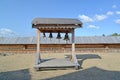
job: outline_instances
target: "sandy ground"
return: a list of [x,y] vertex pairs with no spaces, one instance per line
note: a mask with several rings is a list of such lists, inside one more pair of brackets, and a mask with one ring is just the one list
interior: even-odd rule
[[[35,54],[17,54],[6,56],[0,56],[0,80],[120,80],[120,53],[97,53],[95,54],[87,53],[81,54],[80,52],[77,56],[80,66],[81,64],[81,69],[77,70],[73,69],[59,70],[49,70],[39,71],[35,71],[33,67],[35,60]],[[69,54],[58,53],[54,54],[46,53],[48,54],[44,53],[46,54],[42,54],[42,58],[64,58],[66,54],[67,55]]]

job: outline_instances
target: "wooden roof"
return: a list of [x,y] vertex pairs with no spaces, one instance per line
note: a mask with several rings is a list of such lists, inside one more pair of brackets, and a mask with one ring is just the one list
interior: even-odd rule
[[75,28],[82,27],[82,22],[77,19],[67,18],[35,18],[34,20],[33,18],[32,24],[32,28],[37,28],[42,29],[46,28],[44,29],[50,28],[48,29],[53,28],[51,29],[56,28],[61,28],[65,29],[68,28],[66,29],[71,28]]
[[[73,18],[35,18],[32,22],[32,24],[78,24],[80,27],[82,24],[82,22],[77,19]],[[34,27],[34,26],[33,25],[33,27]]]
[[[75,37],[75,43],[78,44],[120,44],[120,36],[105,36],[107,37],[99,36],[94,36],[92,37]],[[0,37],[0,45],[3,44],[3,45],[6,44],[36,44],[37,42],[37,38],[35,37],[10,37],[12,38],[4,37]],[[42,37],[40,38],[41,44],[66,44],[66,42],[67,41],[63,40],[63,38],[59,40],[57,39],[55,38],[57,37],[52,38],[51,41],[48,37],[44,38]],[[68,44],[71,44],[71,37],[69,42],[68,40]]]

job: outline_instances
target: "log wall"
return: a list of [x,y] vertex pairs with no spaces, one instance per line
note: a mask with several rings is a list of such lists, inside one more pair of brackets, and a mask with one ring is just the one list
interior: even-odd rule
[[[92,53],[90,52],[94,53],[98,53],[98,52],[100,53],[107,52],[105,53],[110,52],[120,52],[120,44],[77,44],[75,45],[76,49],[76,53]],[[10,44],[12,45],[8,44],[10,45],[0,45],[0,53],[36,53],[36,46],[35,44],[31,44],[31,45],[29,44],[24,45],[22,44],[15,45],[17,44]],[[41,46],[41,52],[44,53],[67,53],[71,52],[71,45],[69,44],[43,44],[39,45]]]

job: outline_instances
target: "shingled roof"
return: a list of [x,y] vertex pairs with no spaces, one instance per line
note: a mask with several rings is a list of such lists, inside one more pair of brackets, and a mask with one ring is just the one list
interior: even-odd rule
[[70,25],[82,27],[82,22],[80,20],[73,18],[37,18],[33,19],[32,23],[32,27],[35,28],[36,28],[36,25],[50,25],[48,26],[53,25],[59,26],[62,25],[64,25],[62,26],[67,25],[65,26]]
[[[75,37],[75,43],[78,44],[120,44],[120,36],[105,36],[107,37],[99,36],[95,36],[93,37]],[[0,37],[0,44],[36,44],[37,42],[37,38],[35,37],[18,37],[10,38],[4,37]],[[51,40],[48,38],[40,38],[41,40],[41,44],[66,44],[66,41],[62,39],[59,40],[55,38],[52,38]],[[71,40],[67,42],[67,44],[71,44]]]
[[73,18],[35,18],[32,22],[32,24],[82,24],[82,22],[77,19]]

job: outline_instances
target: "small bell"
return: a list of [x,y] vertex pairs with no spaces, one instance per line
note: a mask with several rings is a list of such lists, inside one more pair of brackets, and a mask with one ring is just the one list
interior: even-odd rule
[[43,33],[43,38],[46,37],[45,33]]
[[65,40],[67,41],[70,40],[68,34],[69,33],[66,33],[64,39]]
[[53,38],[53,36],[51,32],[49,35],[49,38]]
[[61,39],[62,38],[59,32],[58,33],[58,34],[56,38],[59,39]]

